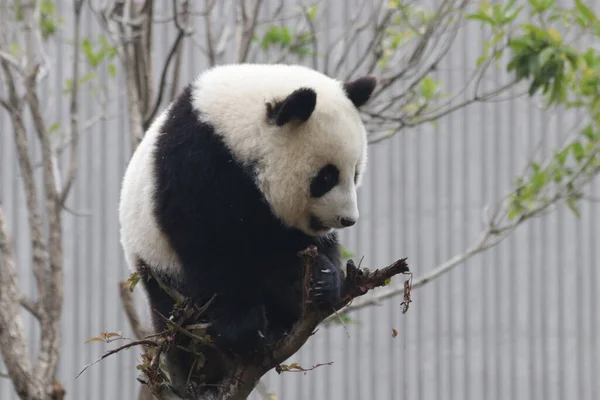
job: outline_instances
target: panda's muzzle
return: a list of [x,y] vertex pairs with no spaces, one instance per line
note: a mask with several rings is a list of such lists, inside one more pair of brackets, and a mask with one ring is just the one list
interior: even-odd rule
[[340,217],[336,219],[336,226],[327,226],[323,221],[313,214],[310,218],[310,222],[309,223],[310,229],[316,232],[329,230],[333,228],[344,228],[349,227],[355,225],[356,220],[349,218]]

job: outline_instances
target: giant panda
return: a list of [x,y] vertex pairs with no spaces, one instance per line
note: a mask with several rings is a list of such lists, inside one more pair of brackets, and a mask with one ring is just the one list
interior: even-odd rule
[[[343,290],[344,280],[336,231],[354,225],[358,219],[357,192],[367,161],[367,135],[358,111],[370,98],[376,86],[376,78],[364,76],[351,81],[339,81],[305,66],[293,65],[232,64],[213,67],[203,72],[154,120],[130,159],[123,178],[119,206],[120,239],[127,262],[133,271],[141,261],[164,281],[202,306],[216,294],[206,313],[210,325],[209,334],[221,348],[241,356],[256,354],[285,335],[300,316],[303,263],[297,253],[313,244],[318,250],[313,276],[312,299],[317,306],[331,309],[339,300]],[[162,292],[155,281],[149,279],[142,282],[151,309],[168,316],[174,306],[171,298]],[[165,330],[162,319],[151,313],[155,331]]]

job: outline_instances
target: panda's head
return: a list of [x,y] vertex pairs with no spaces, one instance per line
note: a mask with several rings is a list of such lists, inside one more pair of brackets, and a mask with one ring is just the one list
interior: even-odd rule
[[359,218],[357,192],[367,160],[367,148],[366,133],[357,111],[369,98],[375,86],[375,79],[368,77],[341,84],[341,91],[335,96],[329,93],[320,100],[318,91],[308,86],[296,89],[283,98],[266,103],[266,118],[270,125],[269,134],[274,135],[270,155],[265,158],[262,172],[259,176],[259,183],[275,213],[289,225],[299,229],[310,235],[324,235],[335,229],[353,226]]
[[[198,82],[200,89],[196,104],[211,121],[216,121],[216,127],[239,160],[253,166],[256,176],[256,182],[276,216],[285,224],[312,236],[322,236],[332,231],[354,225],[358,219],[357,191],[367,162],[367,133],[357,110],[370,99],[376,84],[375,78],[365,77],[346,82],[337,81],[306,67],[281,65],[246,65],[220,67],[221,73]],[[212,104],[209,100],[211,88],[215,88]],[[233,88],[238,79],[235,95],[229,94]],[[220,85],[215,85],[219,77],[223,78]],[[216,107],[214,101],[220,101]]]

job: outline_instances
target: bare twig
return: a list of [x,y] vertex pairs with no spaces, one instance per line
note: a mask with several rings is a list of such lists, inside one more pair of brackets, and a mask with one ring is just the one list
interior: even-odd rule
[[70,99],[70,140],[71,144],[70,149],[70,155],[67,176],[64,185],[58,195],[58,203],[62,206],[65,202],[76,176],[76,172],[79,138],[79,123],[78,100],[77,98],[79,86],[79,59],[81,28],[81,12],[83,4],[83,0],[74,0],[74,46],[73,63],[72,68],[73,72]]
[[303,8],[303,14],[308,25],[309,29],[312,48],[312,69],[318,69],[318,40],[316,30],[313,22],[309,14],[308,6],[304,5]]
[[24,297],[22,297],[20,301],[23,308],[24,308],[39,320],[41,317],[41,311],[39,303],[35,302],[28,298]]
[[214,8],[216,4],[216,0],[205,0],[205,4],[206,12],[204,16],[204,22],[206,41],[206,47],[209,67],[216,65],[216,57],[215,52],[212,25],[212,13]]
[[119,286],[119,290],[124,309],[129,321],[135,337],[139,340],[143,339],[149,335],[149,331],[143,327],[140,321],[133,299],[131,295],[131,290],[123,284],[125,283],[120,281]]
[[[180,53],[183,38],[186,34],[186,30],[182,28],[178,28],[178,34],[174,42],[168,55],[162,70],[160,79],[159,88],[153,107],[149,111],[149,112],[144,118],[143,130],[147,130],[155,117],[158,110],[161,104],[166,86],[166,79],[169,67],[174,57]],[[176,3],[174,0],[174,11],[176,14]]]
[[238,26],[237,31],[238,50],[237,55],[237,62],[240,63],[244,62],[247,58],[254,31],[256,27],[257,19],[262,3],[262,0],[254,0],[254,6],[251,11],[251,16],[248,17],[245,7],[246,0],[241,0],[238,8],[237,21]]
[[6,111],[10,112],[12,111],[12,107],[9,103],[8,99],[2,98],[0,98],[0,104]]
[[0,59],[7,63],[9,65],[16,70],[19,74],[24,75],[24,71],[22,67],[19,63],[16,58],[14,58],[11,54],[4,51],[0,49]]
[[140,345],[150,347],[158,347],[157,342],[150,340],[136,340],[112,350],[106,352],[98,359],[88,364],[77,374],[76,379],[91,366],[101,361],[106,358],[123,350]]

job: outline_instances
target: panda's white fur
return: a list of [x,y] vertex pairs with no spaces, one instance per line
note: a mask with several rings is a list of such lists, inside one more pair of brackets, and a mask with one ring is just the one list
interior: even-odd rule
[[181,265],[177,255],[165,235],[159,227],[154,214],[154,193],[156,186],[156,181],[151,163],[154,158],[156,140],[160,132],[160,128],[167,118],[170,107],[167,107],[153,122],[145,134],[131,158],[123,178],[119,207],[119,217],[121,242],[127,262],[131,270],[135,270],[138,258],[142,257],[150,266],[177,274]]

